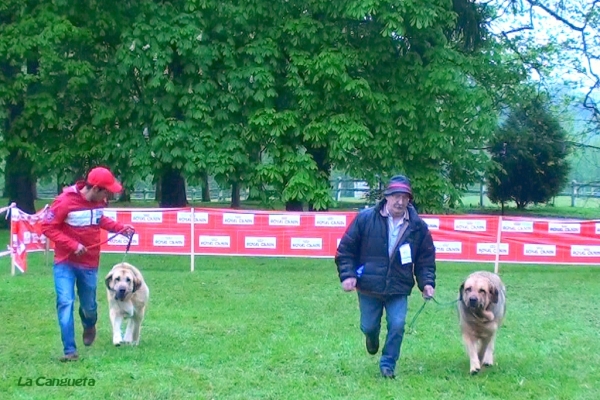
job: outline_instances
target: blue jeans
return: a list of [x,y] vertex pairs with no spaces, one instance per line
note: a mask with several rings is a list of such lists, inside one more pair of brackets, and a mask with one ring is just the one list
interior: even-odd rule
[[387,328],[387,334],[380,361],[380,368],[386,367],[394,370],[399,357],[404,331],[407,312],[407,296],[396,296],[376,297],[363,294],[359,292],[360,324],[362,332],[367,336],[373,340],[378,340],[380,332],[381,323],[384,307],[386,312]]
[[97,307],[96,298],[97,278],[98,268],[91,269],[78,267],[68,262],[63,262],[54,265],[53,270],[56,294],[57,296],[56,305],[64,352],[64,354],[76,353],[74,318],[75,286],[76,286],[80,304],[79,309],[79,313],[84,329],[95,326],[97,319]]

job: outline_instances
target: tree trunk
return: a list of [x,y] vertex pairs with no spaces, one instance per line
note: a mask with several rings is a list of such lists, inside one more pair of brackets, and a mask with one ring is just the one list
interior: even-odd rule
[[155,193],[155,201],[159,203],[161,202],[162,196],[162,181],[160,177],[156,180]]
[[128,188],[124,187],[119,197],[118,202],[131,202],[131,192]]
[[34,200],[36,200],[38,199],[37,184],[37,178],[33,177],[32,180],[32,192]]
[[241,204],[240,197],[240,186],[239,182],[233,182],[232,184],[231,199],[231,208],[237,209],[240,208]]
[[161,198],[159,202],[159,207],[184,207],[188,205],[186,193],[185,181],[180,170],[176,170],[168,166],[163,172],[161,176]]
[[15,202],[20,210],[33,215],[36,211],[34,202],[35,194],[33,189],[35,184],[33,176],[33,163],[24,156],[16,149],[12,149],[7,157],[5,171],[5,194],[8,199],[8,204]]
[[207,171],[203,171],[202,174],[202,202],[209,202],[211,201],[210,192],[209,181],[209,177]]
[[288,200],[285,205],[286,211],[304,211],[303,209],[303,205],[302,201],[294,200]]
[[[307,150],[314,160],[317,165],[319,171],[323,178],[329,183],[329,180],[331,172],[331,165],[327,159],[328,147],[319,147],[317,148],[310,148]],[[328,211],[328,207],[322,210],[315,210],[313,204],[309,202],[308,209],[310,211]]]

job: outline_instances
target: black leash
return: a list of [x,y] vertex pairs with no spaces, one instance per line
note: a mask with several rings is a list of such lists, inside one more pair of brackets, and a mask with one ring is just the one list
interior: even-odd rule
[[450,306],[458,302],[460,300],[458,299],[454,300],[450,302],[444,303],[439,303],[435,297],[430,298],[432,299],[426,299],[423,303],[422,305],[416,313],[410,323],[407,329],[407,334],[410,334],[415,332],[414,330],[414,326],[418,317],[424,309],[427,304],[430,300],[432,300],[437,304],[442,307],[445,307]]
[[125,260],[129,252],[132,242],[135,232],[135,230],[134,229],[131,233],[131,234],[129,237],[128,244],[127,244],[125,253],[123,258],[122,263],[126,261]]

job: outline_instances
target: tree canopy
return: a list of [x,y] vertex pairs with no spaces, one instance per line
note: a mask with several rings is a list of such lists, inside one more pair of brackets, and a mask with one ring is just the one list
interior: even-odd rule
[[[332,168],[374,184],[399,172],[411,177],[416,199],[422,211],[437,211],[458,201],[462,189],[481,179],[489,159],[487,146],[503,108],[515,101],[516,88],[528,80],[531,62],[537,55],[515,51],[510,38],[490,31],[491,22],[498,18],[500,7],[465,0],[351,1],[318,2],[245,0],[240,2],[204,0],[105,2],[29,1],[6,0],[0,7],[0,136],[5,149],[8,196],[26,210],[33,206],[32,182],[52,176],[65,183],[83,175],[88,167],[99,162],[114,169],[130,189],[136,180],[152,175],[162,188],[164,205],[185,205],[185,183],[200,183],[209,174],[224,186],[231,186],[234,200],[242,187],[269,188],[291,207],[307,205],[312,209],[327,209],[332,203],[329,180]],[[265,200],[267,191],[258,190]]]
[[529,103],[516,107],[511,111],[506,120],[498,130],[491,142],[492,159],[499,165],[488,174],[488,195],[491,201],[496,203],[514,201],[519,209],[523,209],[529,204],[535,204],[547,202],[561,191],[567,182],[570,167],[567,161],[570,148],[567,139],[567,133],[549,109],[546,101],[538,98]]

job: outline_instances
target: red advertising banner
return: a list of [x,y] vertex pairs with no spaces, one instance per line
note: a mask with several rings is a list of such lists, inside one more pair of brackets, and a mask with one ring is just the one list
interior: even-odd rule
[[15,207],[10,208],[11,224],[10,247],[13,269],[17,268],[22,272],[27,271],[27,252],[45,250],[48,244],[46,238],[41,231],[41,222],[46,211],[46,208],[33,215],[28,214]]
[[[324,213],[302,212],[254,211],[208,208],[154,209],[105,209],[104,214],[122,223],[133,225],[136,230],[129,252],[143,254],[175,254],[191,256],[192,271],[194,255],[309,257],[333,258],[345,230],[356,216],[356,212],[330,212]],[[432,232],[438,260],[550,264],[600,264],[600,221],[543,219],[478,215],[422,215]],[[22,271],[26,271],[26,251],[46,250],[46,240],[41,233],[39,226],[44,210],[32,216],[13,208],[11,225],[12,253],[16,265]],[[128,238],[117,236],[102,245],[102,252],[121,253],[126,250]],[[103,231],[102,242],[113,235]],[[497,243],[501,252],[496,254]]]

